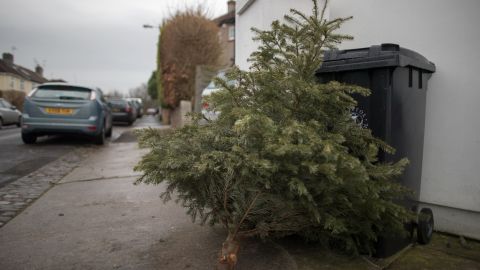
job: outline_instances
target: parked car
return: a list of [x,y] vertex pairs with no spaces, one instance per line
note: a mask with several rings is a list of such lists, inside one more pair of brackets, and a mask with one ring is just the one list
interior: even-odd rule
[[128,98],[125,100],[131,101],[135,108],[136,108],[137,118],[141,118],[142,117],[144,112],[143,107],[143,103],[141,98]]
[[21,112],[17,110],[17,108],[4,99],[0,97],[0,129],[1,129],[3,125],[10,125],[15,124],[19,127],[21,126],[22,120],[22,114]]
[[112,133],[112,118],[111,111],[105,99],[101,90],[87,87],[62,83],[47,83],[39,86],[32,91],[25,99],[23,114],[22,137],[23,142],[27,144],[31,144],[36,142],[37,137],[46,135],[69,134],[74,134],[85,135],[93,138],[96,144],[104,144],[106,137],[110,137]]
[[112,109],[113,121],[116,122],[124,122],[128,124],[128,125],[132,125],[135,120],[136,120],[137,116],[137,114],[135,106],[133,102],[134,101],[129,101],[125,99],[113,99],[108,101]]
[[158,114],[158,110],[159,112],[158,108],[148,108],[146,112],[147,115],[154,115]]
[[[203,90],[201,95],[202,99],[201,101],[202,107],[202,115],[207,119],[212,121],[217,119],[220,113],[219,111],[214,110],[213,105],[214,104],[209,104],[209,103],[205,98],[213,93],[218,91],[221,90],[220,86],[216,85],[214,81],[215,80],[212,80],[207,87]],[[216,77],[225,80],[226,78],[225,74],[227,70],[222,70],[217,73]],[[236,81],[228,81],[227,84],[232,85],[236,84]]]

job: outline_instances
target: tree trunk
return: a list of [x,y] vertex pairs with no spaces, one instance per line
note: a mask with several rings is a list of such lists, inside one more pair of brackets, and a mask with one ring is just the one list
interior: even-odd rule
[[235,238],[230,231],[227,239],[223,242],[221,251],[219,255],[220,255],[218,260],[216,269],[219,270],[232,270],[236,269],[237,258],[239,249],[239,244],[235,239]]
[[162,108],[162,121],[163,125],[169,125],[170,123],[170,109],[166,109]]

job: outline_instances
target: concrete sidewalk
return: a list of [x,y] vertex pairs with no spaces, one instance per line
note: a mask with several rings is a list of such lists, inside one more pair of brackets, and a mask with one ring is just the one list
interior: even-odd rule
[[[213,228],[192,223],[184,208],[172,202],[164,204],[159,196],[164,187],[158,186],[132,185],[139,173],[133,172],[133,167],[138,161],[145,150],[138,149],[137,143],[113,143],[86,159],[74,170],[23,212],[0,229],[0,270],[11,269],[213,269],[218,252],[225,237],[225,232],[219,228]],[[296,265],[287,252],[275,244],[261,243],[253,241],[244,244],[238,269],[296,269]]]

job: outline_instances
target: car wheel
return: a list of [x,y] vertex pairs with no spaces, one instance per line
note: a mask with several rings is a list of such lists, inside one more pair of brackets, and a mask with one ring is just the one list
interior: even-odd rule
[[16,127],[21,127],[22,125],[22,118],[23,117],[19,116],[18,121],[16,125],[18,126]]
[[38,137],[32,134],[23,133],[21,134],[22,138],[22,141],[26,144],[34,144],[36,142],[37,138]]
[[429,243],[431,239],[433,234],[434,224],[433,211],[429,208],[423,208],[420,212],[418,219],[417,234],[417,242],[424,245]]
[[111,126],[107,131],[105,135],[108,139],[109,138],[112,136],[112,131],[113,127]]
[[102,128],[99,134],[95,136],[95,144],[99,145],[103,145],[105,142],[105,127],[102,127]]

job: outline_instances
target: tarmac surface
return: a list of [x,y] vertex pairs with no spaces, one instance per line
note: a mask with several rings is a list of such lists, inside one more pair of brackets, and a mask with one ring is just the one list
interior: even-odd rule
[[[22,142],[21,135],[21,129],[15,126],[3,126],[0,130],[0,188],[23,177],[24,177],[48,164],[57,160],[67,154],[79,149],[96,147],[89,138],[74,136],[43,136],[38,138],[37,143],[31,145],[27,145]],[[152,116],[145,115],[144,117],[140,118],[131,126],[121,123],[115,123],[112,137],[109,141],[117,141],[122,134],[133,128],[139,128],[149,126],[157,126],[161,124]],[[129,140],[132,142],[136,140]]]

